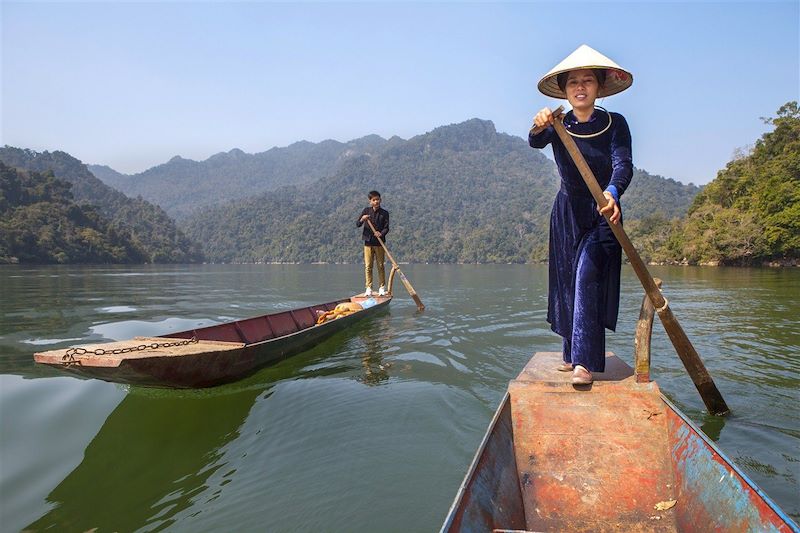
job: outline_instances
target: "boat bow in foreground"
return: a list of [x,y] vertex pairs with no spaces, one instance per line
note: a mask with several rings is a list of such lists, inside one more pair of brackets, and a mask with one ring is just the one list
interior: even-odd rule
[[605,373],[594,373],[595,382],[589,386],[572,386],[570,373],[558,372],[555,367],[561,363],[561,353],[536,353],[516,379],[512,381],[465,478],[443,526],[442,532],[555,531],[585,532],[614,531],[642,531],[799,532],[798,527],[682,413],[660,393],[655,382],[637,383],[632,369],[613,354],[607,356]]

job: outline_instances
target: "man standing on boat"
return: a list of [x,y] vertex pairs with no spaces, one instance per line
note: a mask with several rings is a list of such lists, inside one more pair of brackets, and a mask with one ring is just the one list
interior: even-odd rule
[[[619,93],[632,85],[632,75],[608,58],[584,44],[540,79],[538,89],[545,95],[569,101],[573,110],[556,119],[548,107],[536,113],[529,137],[530,147],[542,148],[551,143],[561,179],[561,186],[554,203],[550,218],[548,320],[552,330],[563,338],[563,364],[557,369],[573,372],[573,384],[587,384],[593,381],[592,372],[603,372],[605,367],[605,328],[615,330],[619,306],[621,247],[603,215],[608,214],[611,224],[622,224],[620,198],[630,183],[632,176],[631,136],[625,117],[594,105],[596,99]],[[608,204],[600,210],[574,162],[552,126],[555,120],[561,120],[567,132],[572,137],[603,190]]]
[[[386,295],[385,253],[379,239],[384,241],[389,230],[389,212],[381,207],[381,194],[374,190],[368,193],[370,205],[363,210],[356,224],[357,228],[363,226],[365,273],[366,288],[364,296],[372,296],[373,270],[373,261],[377,264],[379,283],[378,295],[382,296]],[[376,230],[374,232],[366,222],[368,219]]]

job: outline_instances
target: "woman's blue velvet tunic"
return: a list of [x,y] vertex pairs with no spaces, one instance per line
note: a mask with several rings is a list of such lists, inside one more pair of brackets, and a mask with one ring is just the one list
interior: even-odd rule
[[[605,364],[605,328],[615,330],[619,305],[621,248],[603,216],[597,212],[597,206],[572,159],[553,128],[549,127],[537,135],[529,135],[529,145],[540,149],[551,143],[561,179],[561,188],[555,199],[550,220],[548,318],[552,330],[564,338],[564,361],[585,366],[588,370],[602,372]],[[573,137],[583,156],[603,189],[610,192],[618,202],[632,179],[631,135],[627,123],[622,115],[596,108],[589,121],[580,124],[570,111],[564,117],[564,127],[575,135],[598,135],[590,137]]]

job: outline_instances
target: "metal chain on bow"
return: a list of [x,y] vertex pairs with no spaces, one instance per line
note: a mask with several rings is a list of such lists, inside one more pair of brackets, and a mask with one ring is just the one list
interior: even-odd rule
[[160,342],[156,342],[123,348],[119,348],[108,350],[102,348],[98,348],[93,350],[89,350],[79,347],[72,347],[68,349],[62,359],[67,365],[72,364],[80,364],[80,361],[76,360],[74,356],[87,354],[100,355],[116,355],[138,351],[153,349],[164,348],[176,346],[183,346],[197,343],[198,339],[194,336],[190,339],[180,341]]

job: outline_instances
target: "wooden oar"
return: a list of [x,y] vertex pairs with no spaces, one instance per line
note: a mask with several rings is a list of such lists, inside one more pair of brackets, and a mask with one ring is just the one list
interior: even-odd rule
[[[416,304],[419,311],[425,310],[425,307],[412,285],[402,272],[390,253],[384,242],[380,237],[376,237],[383,248],[387,257],[389,258],[394,268],[398,273],[403,284]],[[374,233],[378,233],[370,219],[365,220]]]
[[[710,413],[717,415],[724,415],[730,411],[722,396],[689,339],[669,307],[669,303],[663,296],[638,253],[620,224],[612,224],[609,219],[610,215],[604,214],[609,226],[621,245],[661,320],[672,343]],[[563,113],[563,105],[553,112],[555,130],[568,151],[597,204],[604,207],[607,201],[596,179],[572,137],[568,133],[558,117]],[[534,128],[532,133],[536,134],[544,128]]]

